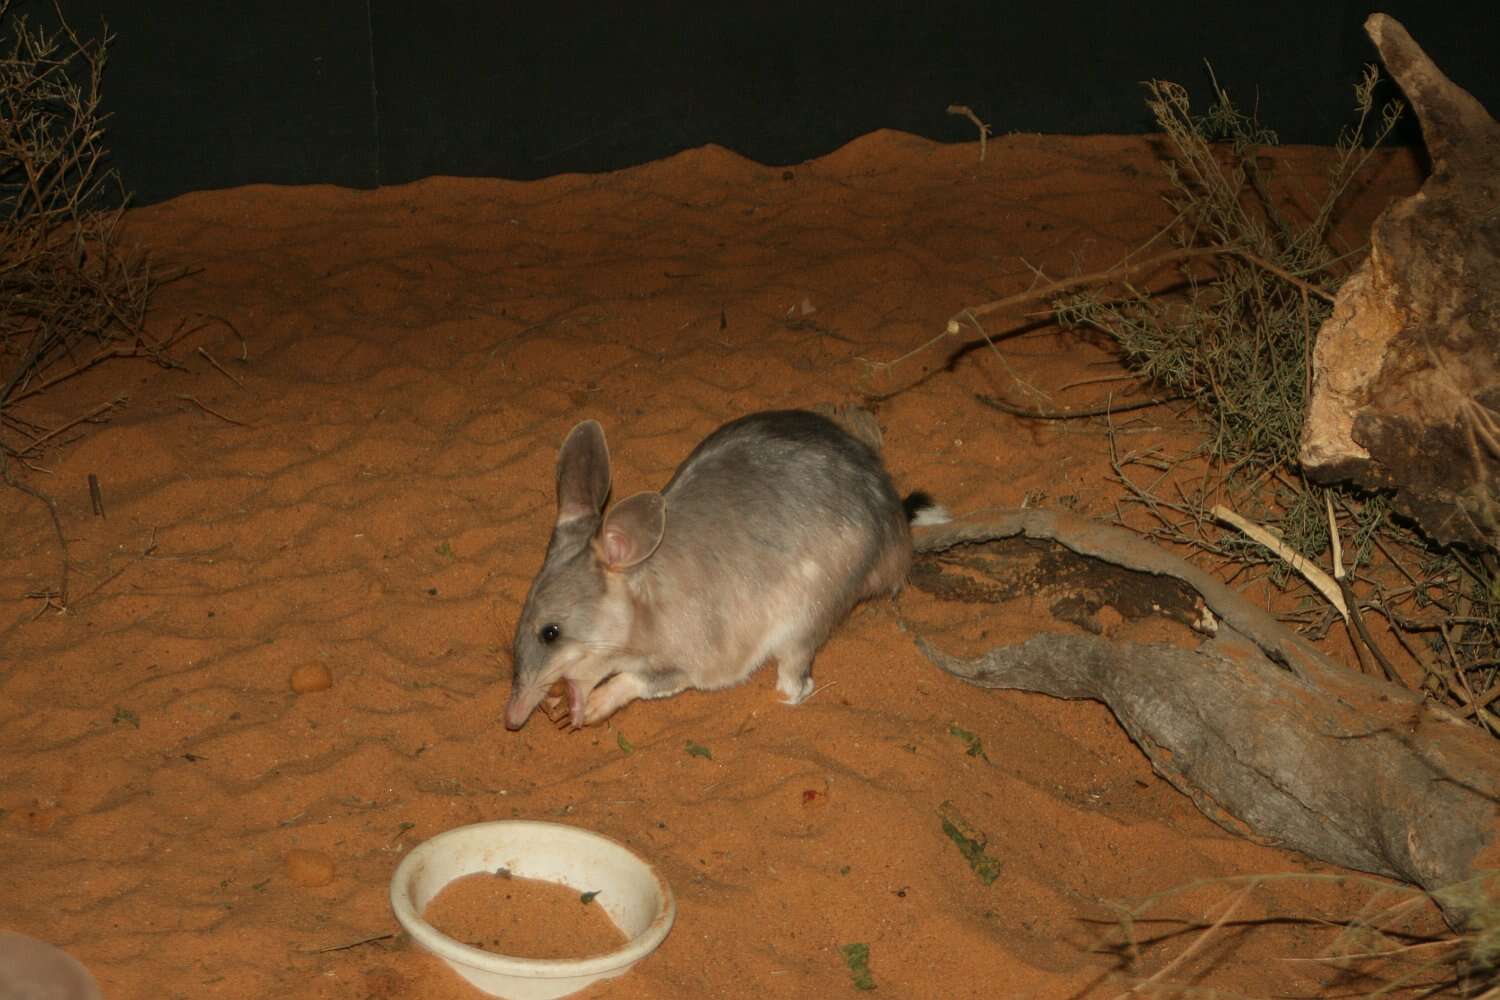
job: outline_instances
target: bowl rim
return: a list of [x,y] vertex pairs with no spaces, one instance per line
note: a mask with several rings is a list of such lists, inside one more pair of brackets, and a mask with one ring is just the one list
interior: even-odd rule
[[[50,941],[14,929],[8,926],[0,926],[0,954],[13,945],[29,949],[59,970],[68,981],[65,985],[55,980],[48,985],[55,987],[61,985],[81,988],[83,1000],[102,1000],[103,994],[98,982],[92,973],[81,961],[68,951]],[[51,990],[46,990],[46,995],[53,995]],[[8,978],[0,973],[0,980]],[[5,982],[0,982],[0,987],[6,986]],[[5,996],[11,995],[7,989]]]
[[[534,979],[552,979],[603,975],[632,965],[656,949],[668,934],[675,920],[676,900],[669,884],[651,864],[617,840],[586,828],[541,820],[493,820],[451,828],[435,835],[409,851],[396,868],[391,881],[390,902],[398,923],[422,948],[451,963],[487,973]],[[467,945],[440,932],[423,918],[411,898],[410,883],[423,864],[459,835],[469,836],[484,829],[564,832],[571,838],[598,840],[619,850],[652,875],[657,887],[658,913],[646,929],[611,952],[577,959],[541,959],[512,956]]]

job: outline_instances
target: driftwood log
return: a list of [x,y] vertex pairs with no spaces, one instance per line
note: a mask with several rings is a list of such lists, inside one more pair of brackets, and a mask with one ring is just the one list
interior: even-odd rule
[[1196,590],[1218,619],[1218,634],[1197,648],[1112,641],[1094,635],[1046,634],[972,658],[953,657],[918,635],[918,647],[943,670],[978,686],[1024,690],[1105,703],[1161,776],[1190,797],[1206,816],[1230,832],[1349,868],[1391,877],[1431,891],[1456,929],[1469,923],[1470,901],[1439,891],[1474,880],[1500,865],[1496,834],[1500,789],[1500,751],[1489,737],[1414,692],[1334,664],[1266,613],[1212,577],[1126,530],[1063,513],[1035,510],[983,511],[914,533],[919,554],[1015,536],[1054,541],[1081,555],[1149,574],[1173,577]]
[[1368,488],[1393,489],[1395,506],[1439,544],[1459,543],[1481,550],[1500,546],[1500,307],[1500,126],[1477,100],[1445,76],[1394,18],[1374,13],[1365,24],[1391,77],[1400,85],[1420,122],[1433,171],[1418,194],[1388,206],[1372,227],[1370,257],[1340,289],[1332,314],[1319,330],[1313,357],[1313,387],[1299,451],[1302,468],[1318,481],[1350,480]]

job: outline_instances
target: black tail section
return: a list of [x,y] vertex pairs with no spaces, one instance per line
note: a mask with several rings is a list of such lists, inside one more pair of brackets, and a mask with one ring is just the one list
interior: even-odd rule
[[922,510],[936,506],[936,502],[932,496],[924,491],[917,490],[910,493],[903,499],[902,506],[908,521],[913,521]]

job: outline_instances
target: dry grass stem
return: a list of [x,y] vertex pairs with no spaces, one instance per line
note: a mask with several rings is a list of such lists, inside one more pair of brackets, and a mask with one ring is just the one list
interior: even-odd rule
[[1236,529],[1272,551],[1292,569],[1313,585],[1338,612],[1347,621],[1350,616],[1350,610],[1335,580],[1266,529],[1249,521],[1222,505],[1215,505],[1210,511],[1214,518]]
[[240,427],[252,427],[253,425],[226,415],[205,404],[192,395],[184,394],[178,394],[178,398],[192,403],[205,412],[221,420]]

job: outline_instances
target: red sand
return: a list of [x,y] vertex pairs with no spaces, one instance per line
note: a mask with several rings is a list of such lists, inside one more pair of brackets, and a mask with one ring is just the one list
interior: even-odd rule
[[[72,431],[32,480],[58,499],[73,558],[72,606],[61,616],[22,595],[56,586],[59,550],[44,508],[14,489],[0,493],[0,924],[67,947],[115,998],[462,998],[470,989],[397,936],[386,898],[391,871],[410,845],[457,824],[512,816],[585,825],[625,842],[661,868],[679,896],[678,925],[660,950],[630,975],[585,992],[599,998],[829,996],[853,991],[840,946],[863,941],[881,995],[904,997],[1110,997],[1161,969],[1193,939],[1153,923],[1139,965],[1122,967],[1110,901],[1133,902],[1193,880],[1330,869],[1229,836],[1159,779],[1101,706],[969,688],[925,662],[885,601],[859,608],[816,659],[817,695],[795,710],[778,705],[771,669],[736,690],[631,705],[603,727],[569,735],[536,718],[519,734],[502,729],[511,628],[550,529],[554,449],[577,419],[597,417],[609,433],[619,496],[662,484],[695,442],[720,423],[750,410],[881,398],[876,407],[899,488],[924,487],[956,510],[1034,501],[1106,516],[1115,501],[1100,424],[1024,423],[980,406],[973,393],[1008,391],[1012,376],[982,344],[955,357],[948,340],[882,374],[869,367],[929,341],[959,309],[1029,287],[1034,266],[1055,277],[1112,265],[1170,218],[1148,139],[1006,137],[979,151],[885,132],[794,168],[764,168],[712,147],[619,173],[526,183],[441,179],[374,192],[260,187],[194,194],[130,214],[129,229],[159,261],[200,270],[158,292],[151,325],[160,334],[216,316],[175,351],[188,372],[115,361],[37,400],[27,414],[47,424],[124,393],[130,402],[109,421]],[[1332,938],[1326,927],[1274,924],[1228,929],[1161,981],[1254,994],[1339,992],[1352,984],[1329,967],[1280,959],[1316,955]],[[1044,332],[1005,342],[1014,374],[1045,388],[1118,370],[1099,348]],[[1271,882],[1248,894],[1235,918],[1348,916],[1370,895],[1352,884],[1301,878]],[[1349,233],[1419,180],[1410,158],[1390,156],[1354,197]],[[985,886],[940,829],[944,801],[984,832],[1002,874]],[[1158,916],[1215,920],[1239,885],[1217,882],[1161,903]],[[1328,150],[1274,154],[1316,202]],[[1046,622],[1024,612],[997,611],[988,638],[1015,642]],[[1184,426],[1153,410],[1131,424],[1137,443]],[[332,862],[326,885],[287,864],[297,850]],[[326,666],[332,687],[293,692],[294,671]],[[1055,394],[1068,404],[1101,401],[1115,382]],[[951,724],[980,736],[988,759],[967,755]],[[108,518],[90,513],[87,474],[99,477]],[[212,368],[199,346],[244,384]]]

